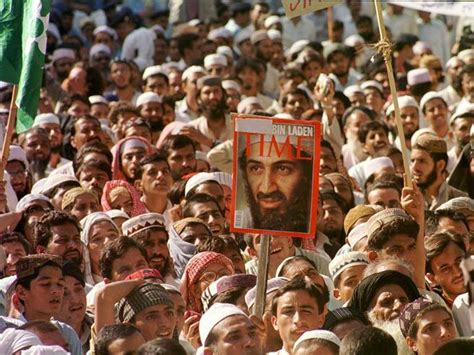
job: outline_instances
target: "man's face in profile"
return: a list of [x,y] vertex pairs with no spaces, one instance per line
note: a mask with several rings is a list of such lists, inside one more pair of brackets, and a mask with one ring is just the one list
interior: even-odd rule
[[[270,143],[266,141],[263,145],[263,154],[261,154],[261,147],[259,143],[252,144],[248,153],[247,160],[244,173],[246,177],[248,197],[251,209],[256,223],[256,227],[278,229],[288,227],[287,222],[290,217],[286,212],[299,213],[303,213],[306,217],[309,207],[307,202],[310,194],[310,186],[306,182],[303,166],[303,161],[299,160],[294,160],[288,156],[288,150],[282,143],[275,143],[271,148],[271,154],[269,154],[270,148]],[[298,211],[294,211],[291,207],[296,207],[295,203],[298,203]],[[307,187],[304,192],[307,198],[303,198],[302,190]],[[282,153],[278,157],[277,150]],[[305,205],[301,207],[301,201]]]

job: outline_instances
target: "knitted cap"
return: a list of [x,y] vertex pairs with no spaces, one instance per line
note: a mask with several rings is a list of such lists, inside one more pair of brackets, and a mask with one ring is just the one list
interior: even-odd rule
[[129,219],[122,224],[122,231],[126,236],[131,237],[135,234],[139,232],[153,227],[157,227],[165,229],[165,220],[162,214],[155,213],[145,213]]
[[386,224],[393,221],[402,219],[403,220],[411,220],[411,218],[403,209],[399,208],[393,208],[389,209],[385,209],[373,215],[367,222],[367,233],[369,241],[373,236],[375,232]]
[[178,221],[173,224],[173,227],[178,234],[181,234],[184,230],[189,224],[200,224],[206,227],[206,228],[209,232],[210,235],[211,233],[208,226],[208,225],[201,220],[197,218],[191,217],[187,217],[189,218],[185,218]]
[[338,276],[345,270],[349,267],[360,265],[368,265],[369,261],[366,255],[360,252],[352,251],[347,253],[341,254],[335,257],[329,264],[329,268],[330,276],[334,282]]
[[373,208],[367,205],[357,205],[348,212],[344,220],[344,229],[346,234],[350,233],[349,232],[353,227],[356,222],[360,219],[365,217],[369,217],[375,214],[376,212]]
[[367,223],[362,223],[357,225],[350,231],[348,237],[347,235],[348,243],[352,249],[353,248],[357,242],[358,242],[365,237],[367,237]]
[[417,148],[425,150],[430,153],[447,153],[447,145],[445,140],[436,136],[429,134],[426,134],[419,136],[415,143],[414,148]]
[[53,263],[62,269],[62,259],[60,256],[48,254],[36,254],[23,257],[17,262],[16,266],[16,273],[17,281],[28,277],[33,275],[36,271],[38,269],[42,267],[48,263]]
[[317,329],[319,330],[315,330],[307,331],[301,335],[301,337],[295,342],[293,347],[293,351],[295,351],[298,346],[303,342],[307,340],[318,339],[320,339],[328,341],[338,346],[338,348],[341,344],[341,343],[340,339],[332,332],[325,330]]
[[470,215],[474,214],[474,199],[472,199],[468,197],[458,197],[450,200],[444,203],[435,210],[443,210],[447,209],[454,210],[454,211],[459,212],[466,216],[467,215],[471,216]]
[[115,309],[116,318],[121,322],[129,322],[140,312],[150,307],[157,305],[165,305],[173,307],[175,306],[169,296],[168,292],[161,286],[155,283],[146,283],[135,288],[124,298],[123,298],[116,304]]
[[70,205],[74,204],[75,201],[77,197],[84,194],[88,194],[92,195],[96,199],[98,204],[99,202],[96,195],[92,192],[82,187],[76,187],[69,190],[64,194],[61,207],[63,211],[64,210],[67,209]]
[[197,89],[200,90],[205,86],[221,86],[221,78],[218,76],[207,75],[203,77],[202,77],[197,80]]
[[405,305],[400,314],[399,321],[400,326],[402,334],[407,337],[413,324],[418,318],[422,317],[425,312],[430,308],[430,309],[439,307],[444,308],[443,306],[437,303],[428,300],[421,297]]

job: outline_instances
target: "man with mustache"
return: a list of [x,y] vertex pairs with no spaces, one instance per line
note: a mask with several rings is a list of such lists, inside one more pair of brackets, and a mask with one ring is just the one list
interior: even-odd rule
[[[271,143],[271,135],[265,135],[262,142],[257,138],[252,137],[248,146],[240,153],[239,162],[240,173],[245,186],[245,192],[249,209],[244,211],[242,228],[252,228],[299,232],[304,232],[308,230],[310,206],[312,175],[312,158],[307,151],[301,150],[302,159],[292,159],[297,154],[295,145],[290,144],[292,157],[288,156],[283,142]],[[260,154],[260,150],[263,146],[264,154]],[[277,151],[283,153],[278,155]],[[275,149],[270,147],[274,145]]]
[[29,168],[35,182],[40,179],[46,177],[46,170],[48,166],[51,154],[51,145],[47,131],[38,127],[33,127],[20,136],[20,140],[21,146],[24,150],[29,164]]
[[42,216],[34,228],[34,239],[36,242],[35,249],[38,254],[49,254],[61,256],[65,260],[69,260],[81,266],[83,255],[83,245],[80,238],[80,228],[78,223],[74,217],[67,213],[60,211],[51,211]]

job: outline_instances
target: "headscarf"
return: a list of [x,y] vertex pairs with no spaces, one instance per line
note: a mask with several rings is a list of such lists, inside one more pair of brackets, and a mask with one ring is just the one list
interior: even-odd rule
[[349,302],[348,307],[352,307],[359,311],[364,313],[367,312],[373,298],[379,289],[386,285],[394,284],[400,286],[406,293],[410,302],[411,302],[420,297],[419,291],[411,278],[399,272],[391,270],[385,271],[373,274],[363,279],[355,289]]
[[154,150],[153,146],[145,139],[142,137],[135,136],[131,136],[122,139],[111,148],[112,156],[113,154],[112,167],[112,180],[122,180],[126,181],[127,180],[121,169],[121,158],[122,146],[129,141],[136,140],[140,141],[145,144],[146,150],[146,154],[152,154]]
[[[208,226],[199,219],[190,217],[178,221],[172,224],[169,230],[169,236],[168,245],[169,251],[173,261],[175,271],[178,278],[181,278],[184,272],[184,270],[189,261],[194,255],[196,251],[196,247],[195,245],[185,241],[179,236],[187,226],[192,223],[198,223],[204,225],[209,230]],[[209,231],[209,232],[211,236],[211,232]]]
[[119,229],[112,220],[106,213],[102,212],[95,212],[83,218],[80,223],[82,228],[81,235],[81,240],[84,245],[83,251],[84,269],[84,281],[90,285],[94,285],[95,283],[92,273],[90,256],[88,250],[89,238],[89,234],[93,225],[99,222],[103,221],[107,221],[111,223],[120,235],[121,233]]
[[110,196],[112,191],[118,188],[125,188],[131,196],[132,204],[132,209],[129,217],[134,217],[147,212],[144,203],[140,199],[140,195],[134,186],[127,182],[123,180],[111,180],[106,183],[103,189],[103,193],[101,199],[101,204],[104,212],[108,211],[112,209],[111,204],[111,200]]
[[40,339],[34,334],[28,331],[10,328],[4,331],[1,335],[0,348],[0,354],[12,354],[25,348],[30,347],[36,345],[42,345]]
[[233,274],[234,272],[232,261],[222,254],[213,252],[201,252],[192,257],[189,261],[184,271],[184,275],[183,275],[180,289],[182,296],[189,310],[201,313],[203,309],[200,298],[195,294],[193,289],[195,284],[196,284],[206,268],[210,265],[215,264],[219,264],[225,267]]
[[64,210],[69,207],[69,206],[74,204],[77,198],[78,197],[84,194],[89,194],[93,196],[97,201],[97,203],[99,203],[97,195],[93,192],[82,187],[76,187],[67,191],[64,195],[62,200],[61,209]]

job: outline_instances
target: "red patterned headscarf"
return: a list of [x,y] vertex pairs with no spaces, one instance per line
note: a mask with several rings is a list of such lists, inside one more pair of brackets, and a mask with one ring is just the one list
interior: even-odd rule
[[214,252],[201,252],[192,257],[189,261],[184,271],[182,279],[180,291],[185,302],[187,309],[197,312],[202,313],[203,309],[201,301],[199,296],[194,293],[194,286],[209,265],[215,264],[219,264],[225,267],[234,275],[234,270],[232,261],[222,254]]
[[107,211],[112,210],[110,194],[114,189],[118,187],[122,187],[127,189],[131,197],[132,201],[132,209],[129,217],[134,217],[146,213],[146,208],[144,204],[140,199],[140,195],[134,186],[123,180],[113,180],[107,182],[104,187],[103,192],[101,199],[101,204],[105,213]]
[[112,156],[113,154],[112,167],[112,180],[122,180],[127,181],[127,179],[123,173],[121,169],[121,152],[123,145],[127,142],[131,140],[138,140],[144,143],[146,150],[146,154],[149,155],[153,153],[155,149],[147,140],[142,137],[136,136],[131,136],[122,139],[111,148]]

